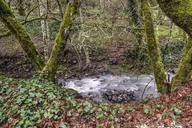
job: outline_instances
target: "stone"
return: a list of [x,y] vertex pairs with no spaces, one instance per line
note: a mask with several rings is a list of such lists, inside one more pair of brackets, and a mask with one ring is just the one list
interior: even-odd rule
[[154,97],[160,96],[157,92],[155,83],[154,78],[152,75],[145,75],[133,76],[121,75],[117,75],[105,74],[107,75],[93,76],[89,77],[85,77],[79,80],[77,79],[71,79],[66,81],[66,88],[71,88],[77,91],[84,97],[89,98],[96,102],[119,103],[126,103],[132,100],[141,100],[151,95]]
[[126,103],[132,100],[134,100],[134,96],[135,98],[134,93],[133,91],[129,91],[123,90],[125,91],[119,90],[108,90],[104,92],[103,92],[102,96],[107,100],[112,103]]

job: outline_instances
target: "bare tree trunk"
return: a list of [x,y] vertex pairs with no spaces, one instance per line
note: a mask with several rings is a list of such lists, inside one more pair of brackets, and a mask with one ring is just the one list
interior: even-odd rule
[[84,48],[85,57],[86,59],[86,63],[85,68],[89,67],[90,65],[91,67],[91,62],[88,48]]
[[[50,35],[49,26],[48,19],[43,19],[42,21],[41,19],[41,28],[43,37],[44,47],[44,56],[45,60],[48,60],[49,56],[49,50],[51,45],[49,44],[51,43],[50,39]],[[39,4],[39,12],[41,17],[46,16],[48,18],[48,0],[46,5],[43,1],[44,0],[38,0]]]
[[83,68],[83,63],[81,55],[81,50],[83,49],[78,49],[78,48],[74,46],[73,48],[76,53],[78,61],[78,67],[80,72],[82,72]]
[[168,42],[172,39],[172,34],[174,25],[172,21],[170,23],[170,28],[168,29],[170,29],[169,33],[169,37]]
[[[89,55],[88,47],[87,49],[86,46],[83,46],[83,49],[85,56],[86,59],[84,60],[86,61],[85,64],[86,62],[85,68],[89,67],[91,63]],[[82,12],[82,8],[80,6],[79,10],[80,16],[81,25],[81,29],[84,30],[84,25],[83,27],[84,19]]]
[[146,34],[146,38],[148,47],[148,51],[151,59],[152,61],[153,68],[155,77],[155,79],[157,86],[158,92],[162,93],[166,93],[170,90],[168,90],[168,86],[166,86],[166,78],[164,66],[162,62],[161,54],[158,42],[157,41],[155,34],[155,31],[152,16],[149,3],[148,4],[148,0],[142,0],[142,4],[144,19],[145,28]]

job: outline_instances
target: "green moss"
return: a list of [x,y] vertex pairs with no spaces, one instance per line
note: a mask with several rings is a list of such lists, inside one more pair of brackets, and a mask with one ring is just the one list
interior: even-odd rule
[[192,36],[192,0],[157,0],[160,6],[160,7],[165,13],[174,23],[180,27],[191,36]]
[[73,16],[76,12],[78,8],[79,4],[79,0],[77,0],[72,3],[69,3],[65,11],[64,17],[63,20],[60,25],[59,31],[56,37],[53,48],[51,54],[51,55],[47,63],[42,72],[43,74],[45,74],[43,73],[48,74],[48,79],[52,81],[54,81],[56,72],[58,67],[58,57],[60,50],[63,47],[61,46],[65,46],[67,42],[65,38],[66,38],[65,35],[66,37],[66,32],[69,32],[70,27],[71,28],[73,20]]
[[191,48],[186,55],[186,56],[183,57],[181,61],[178,69],[174,78],[173,77],[172,86],[172,91],[175,91],[178,87],[183,85],[184,81],[185,83],[187,79],[188,79],[192,69],[192,48]]
[[26,52],[28,56],[31,60],[33,65],[38,72],[42,70],[45,64],[44,63],[43,57],[41,55],[37,50],[29,35],[25,29],[22,26],[16,19],[15,17],[8,6],[4,1],[5,0],[0,0],[0,18],[2,22],[6,25],[11,32],[16,37],[24,51]]
[[[192,38],[192,0],[157,0],[160,6],[160,7],[171,20],[177,25],[181,28]],[[183,56],[179,65],[178,71],[176,73],[175,77],[173,78],[172,85],[172,91],[176,90],[179,86],[180,86],[187,80],[189,75],[190,75],[192,68],[192,55],[191,42],[191,38],[186,45],[183,54]]]
[[181,56],[185,57],[192,46],[192,38],[189,37],[186,41],[185,46],[183,51],[183,55]]
[[145,28],[146,34],[146,38],[148,47],[148,51],[151,59],[152,61],[153,68],[155,77],[155,79],[157,86],[159,92],[164,93],[168,92],[167,87],[166,85],[165,87],[165,82],[166,78],[164,66],[162,62],[161,54],[160,50],[159,45],[156,38],[155,33],[153,22],[152,16],[150,8],[150,6],[147,0],[142,0],[142,4],[144,19]]

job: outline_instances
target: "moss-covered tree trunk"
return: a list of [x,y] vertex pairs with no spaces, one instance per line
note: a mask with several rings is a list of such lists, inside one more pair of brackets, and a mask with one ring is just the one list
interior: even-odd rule
[[52,81],[55,79],[55,75],[57,70],[58,64],[58,56],[61,48],[66,44],[66,39],[65,41],[67,35],[66,35],[69,31],[72,25],[73,17],[73,16],[77,11],[78,8],[80,4],[80,0],[69,0],[68,4],[66,8],[65,13],[63,20],[60,25],[60,28],[55,40],[54,45],[52,50],[51,55],[46,64],[45,63],[42,56],[41,55],[37,50],[35,46],[30,37],[26,31],[19,22],[18,22],[8,6],[5,2],[4,0],[0,0],[0,18],[2,22],[6,25],[11,32],[11,33],[15,35],[23,49],[31,60],[36,70],[37,71],[42,73],[43,74],[48,74],[48,79]]
[[16,19],[12,12],[8,6],[5,2],[4,0],[0,0],[0,19],[7,27],[11,32],[18,40],[20,44],[23,49],[27,54],[33,65],[35,67],[36,71],[41,71],[43,68],[45,64],[44,63],[43,57],[41,55],[37,50],[29,35],[25,29],[22,26]]
[[191,74],[192,74],[192,40],[190,36],[185,45],[185,49],[184,47],[182,58],[180,62],[179,66],[175,75],[172,81],[172,91],[176,90],[179,86],[182,86],[184,82],[185,82],[189,79]]
[[187,55],[189,50],[190,50],[191,47],[192,49],[192,38],[190,37],[186,37],[185,44],[185,46],[183,50],[182,56],[183,58]]
[[176,25],[180,27],[187,33],[192,37],[192,0],[157,0],[159,4],[159,5],[162,10]]
[[146,39],[148,47],[149,54],[152,62],[155,78],[155,79],[157,86],[159,92],[162,93],[166,93],[168,92],[168,88],[165,83],[166,82],[166,78],[164,66],[162,62],[162,60],[159,45],[156,38],[155,33],[154,25],[153,23],[152,14],[150,8],[150,4],[149,6],[148,0],[142,0],[142,5],[144,20],[144,25],[146,33]]
[[[175,24],[181,28],[192,38],[192,0],[157,0],[160,6],[160,7],[164,12]],[[187,45],[187,51],[185,50],[178,69],[175,76],[172,81],[172,91],[176,90],[179,86],[180,86],[187,80],[190,73],[191,73],[192,67],[192,48],[190,48],[189,52],[188,50],[190,46],[190,42],[188,47]]]
[[58,56],[62,47],[66,45],[67,41],[66,43],[65,37],[66,39],[66,34],[68,33],[70,28],[71,28],[73,21],[73,16],[77,11],[80,4],[80,0],[71,0],[68,4],[67,8],[66,6],[64,17],[62,22],[61,22],[59,31],[56,37],[52,51],[47,63],[42,72],[43,74],[47,74],[49,80],[54,81],[56,72],[57,71],[58,63]]

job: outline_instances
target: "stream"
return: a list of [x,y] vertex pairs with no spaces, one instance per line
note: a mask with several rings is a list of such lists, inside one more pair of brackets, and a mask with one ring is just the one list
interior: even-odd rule
[[115,75],[107,74],[109,75],[104,75],[85,77],[81,79],[69,79],[64,81],[64,80],[59,78],[58,83],[66,87],[67,88],[73,89],[80,93],[83,97],[89,98],[96,102],[119,103],[125,103],[134,100],[142,100],[146,98],[152,98],[157,97],[160,95],[157,91],[156,85],[155,83],[154,76],[152,75],[137,75],[139,76],[133,75]]

